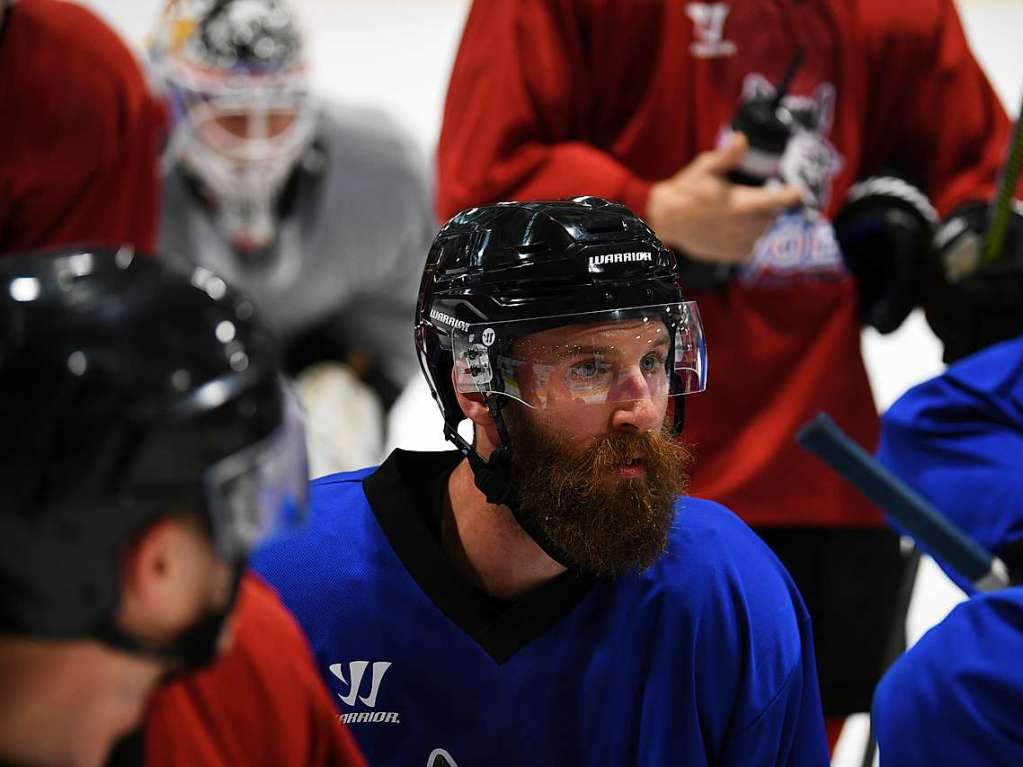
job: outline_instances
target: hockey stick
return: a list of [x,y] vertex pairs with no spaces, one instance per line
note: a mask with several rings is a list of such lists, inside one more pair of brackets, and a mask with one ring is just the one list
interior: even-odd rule
[[1001,257],[1013,202],[1023,159],[1023,104],[1017,118],[1008,149],[1005,162],[1001,170],[996,198],[990,207],[987,231],[984,241],[981,264],[991,264]]
[[920,549],[942,560],[970,581],[979,592],[994,591],[1008,586],[1010,582],[1008,569],[1004,562],[972,539],[923,498],[891,473],[845,434],[825,412],[802,427],[797,436],[798,443],[833,468],[847,481],[892,517],[914,540]]
[[[905,569],[895,594],[895,604],[894,615],[898,618],[891,627],[885,649],[884,662],[884,669],[888,669],[907,648],[906,624],[921,557],[919,548],[914,547],[908,555]],[[877,749],[876,733],[872,720],[868,719],[868,732],[860,767],[873,767]]]

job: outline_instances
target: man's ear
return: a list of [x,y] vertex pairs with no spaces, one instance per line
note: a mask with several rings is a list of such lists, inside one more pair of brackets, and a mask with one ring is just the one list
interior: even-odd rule
[[121,599],[117,618],[122,628],[143,639],[156,643],[168,641],[193,620],[199,609],[203,593],[201,580],[209,577],[209,565],[203,561],[201,534],[186,518],[168,517],[152,523],[123,549],[120,561]]
[[478,452],[485,458],[500,443],[495,424],[482,394],[478,393],[463,393],[458,391],[455,368],[453,366],[451,375],[452,379],[452,386],[458,403],[463,413],[474,425]]

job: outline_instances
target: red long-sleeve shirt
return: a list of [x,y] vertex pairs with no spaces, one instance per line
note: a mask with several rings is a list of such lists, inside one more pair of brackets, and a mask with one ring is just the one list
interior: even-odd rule
[[7,9],[0,37],[0,253],[71,244],[129,244],[151,253],[155,243],[159,183],[158,164],[164,117],[162,105],[150,92],[134,56],[112,30],[84,7],[57,0],[22,0]]
[[[990,197],[1010,128],[1000,103],[968,48],[952,0],[735,0],[730,3],[699,3],[676,0],[486,0],[472,5],[451,77],[438,153],[438,209],[442,219],[465,207],[506,199],[556,198],[587,194],[617,199],[644,216],[651,183],[674,175],[700,152],[712,149],[736,112],[743,92],[779,82],[799,46],[806,50],[786,103],[802,113],[815,139],[802,162],[818,184],[824,213],[832,216],[852,183],[869,175],[894,171],[919,183],[943,215],[967,199]],[[855,284],[840,261],[829,224],[809,232],[780,224],[758,247],[754,269],[720,290],[696,292],[707,335],[710,377],[707,392],[688,398],[686,434],[698,456],[692,492],[726,503],[753,525],[881,525],[879,513],[793,442],[798,426],[824,409],[859,443],[874,448],[879,424],[861,356]]]

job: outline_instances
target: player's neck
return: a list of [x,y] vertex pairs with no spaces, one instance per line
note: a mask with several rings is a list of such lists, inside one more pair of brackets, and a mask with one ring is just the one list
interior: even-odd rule
[[448,498],[450,502],[450,514],[445,513],[442,528],[442,543],[449,558],[467,580],[492,595],[502,599],[515,599],[564,572],[565,568],[547,555],[520,527],[508,507],[489,503],[474,482],[472,470],[464,459],[452,473],[448,482]]
[[44,642],[5,638],[0,641],[0,673],[4,681],[0,701],[0,762],[77,767],[100,767],[115,741],[140,723],[146,702],[162,672],[157,664],[112,651],[94,642]]

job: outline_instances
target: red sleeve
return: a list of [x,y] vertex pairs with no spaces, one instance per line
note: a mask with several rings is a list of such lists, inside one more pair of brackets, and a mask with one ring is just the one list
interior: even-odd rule
[[870,133],[864,145],[864,155],[873,172],[896,168],[920,183],[943,216],[966,201],[993,197],[998,173],[1006,155],[1011,125],[996,93],[969,48],[953,0],[923,0],[909,3],[878,0],[864,4],[871,78],[867,84]]
[[341,723],[326,688],[315,669],[311,652],[297,623],[267,584],[250,572],[243,581],[235,616],[234,642],[230,650],[214,665],[177,681],[159,691],[151,703],[146,722],[146,764],[155,767],[234,767],[241,764],[250,767],[365,767],[365,763],[346,727]]
[[164,113],[160,101],[150,92],[137,61],[119,37],[91,12],[75,4],[53,0],[23,0],[9,8],[0,44],[0,102],[14,119],[0,121],[0,146],[4,147],[4,171],[0,178],[0,252],[78,243],[103,244],[131,243],[140,250],[151,251],[155,244],[158,210],[158,160],[164,128]]
[[650,185],[611,155],[581,138],[587,130],[578,124],[587,112],[584,103],[592,99],[587,62],[587,4],[565,0],[488,0],[472,4],[451,76],[437,153],[437,211],[442,221],[465,207],[507,199],[547,199],[588,194],[619,200],[643,215]]

